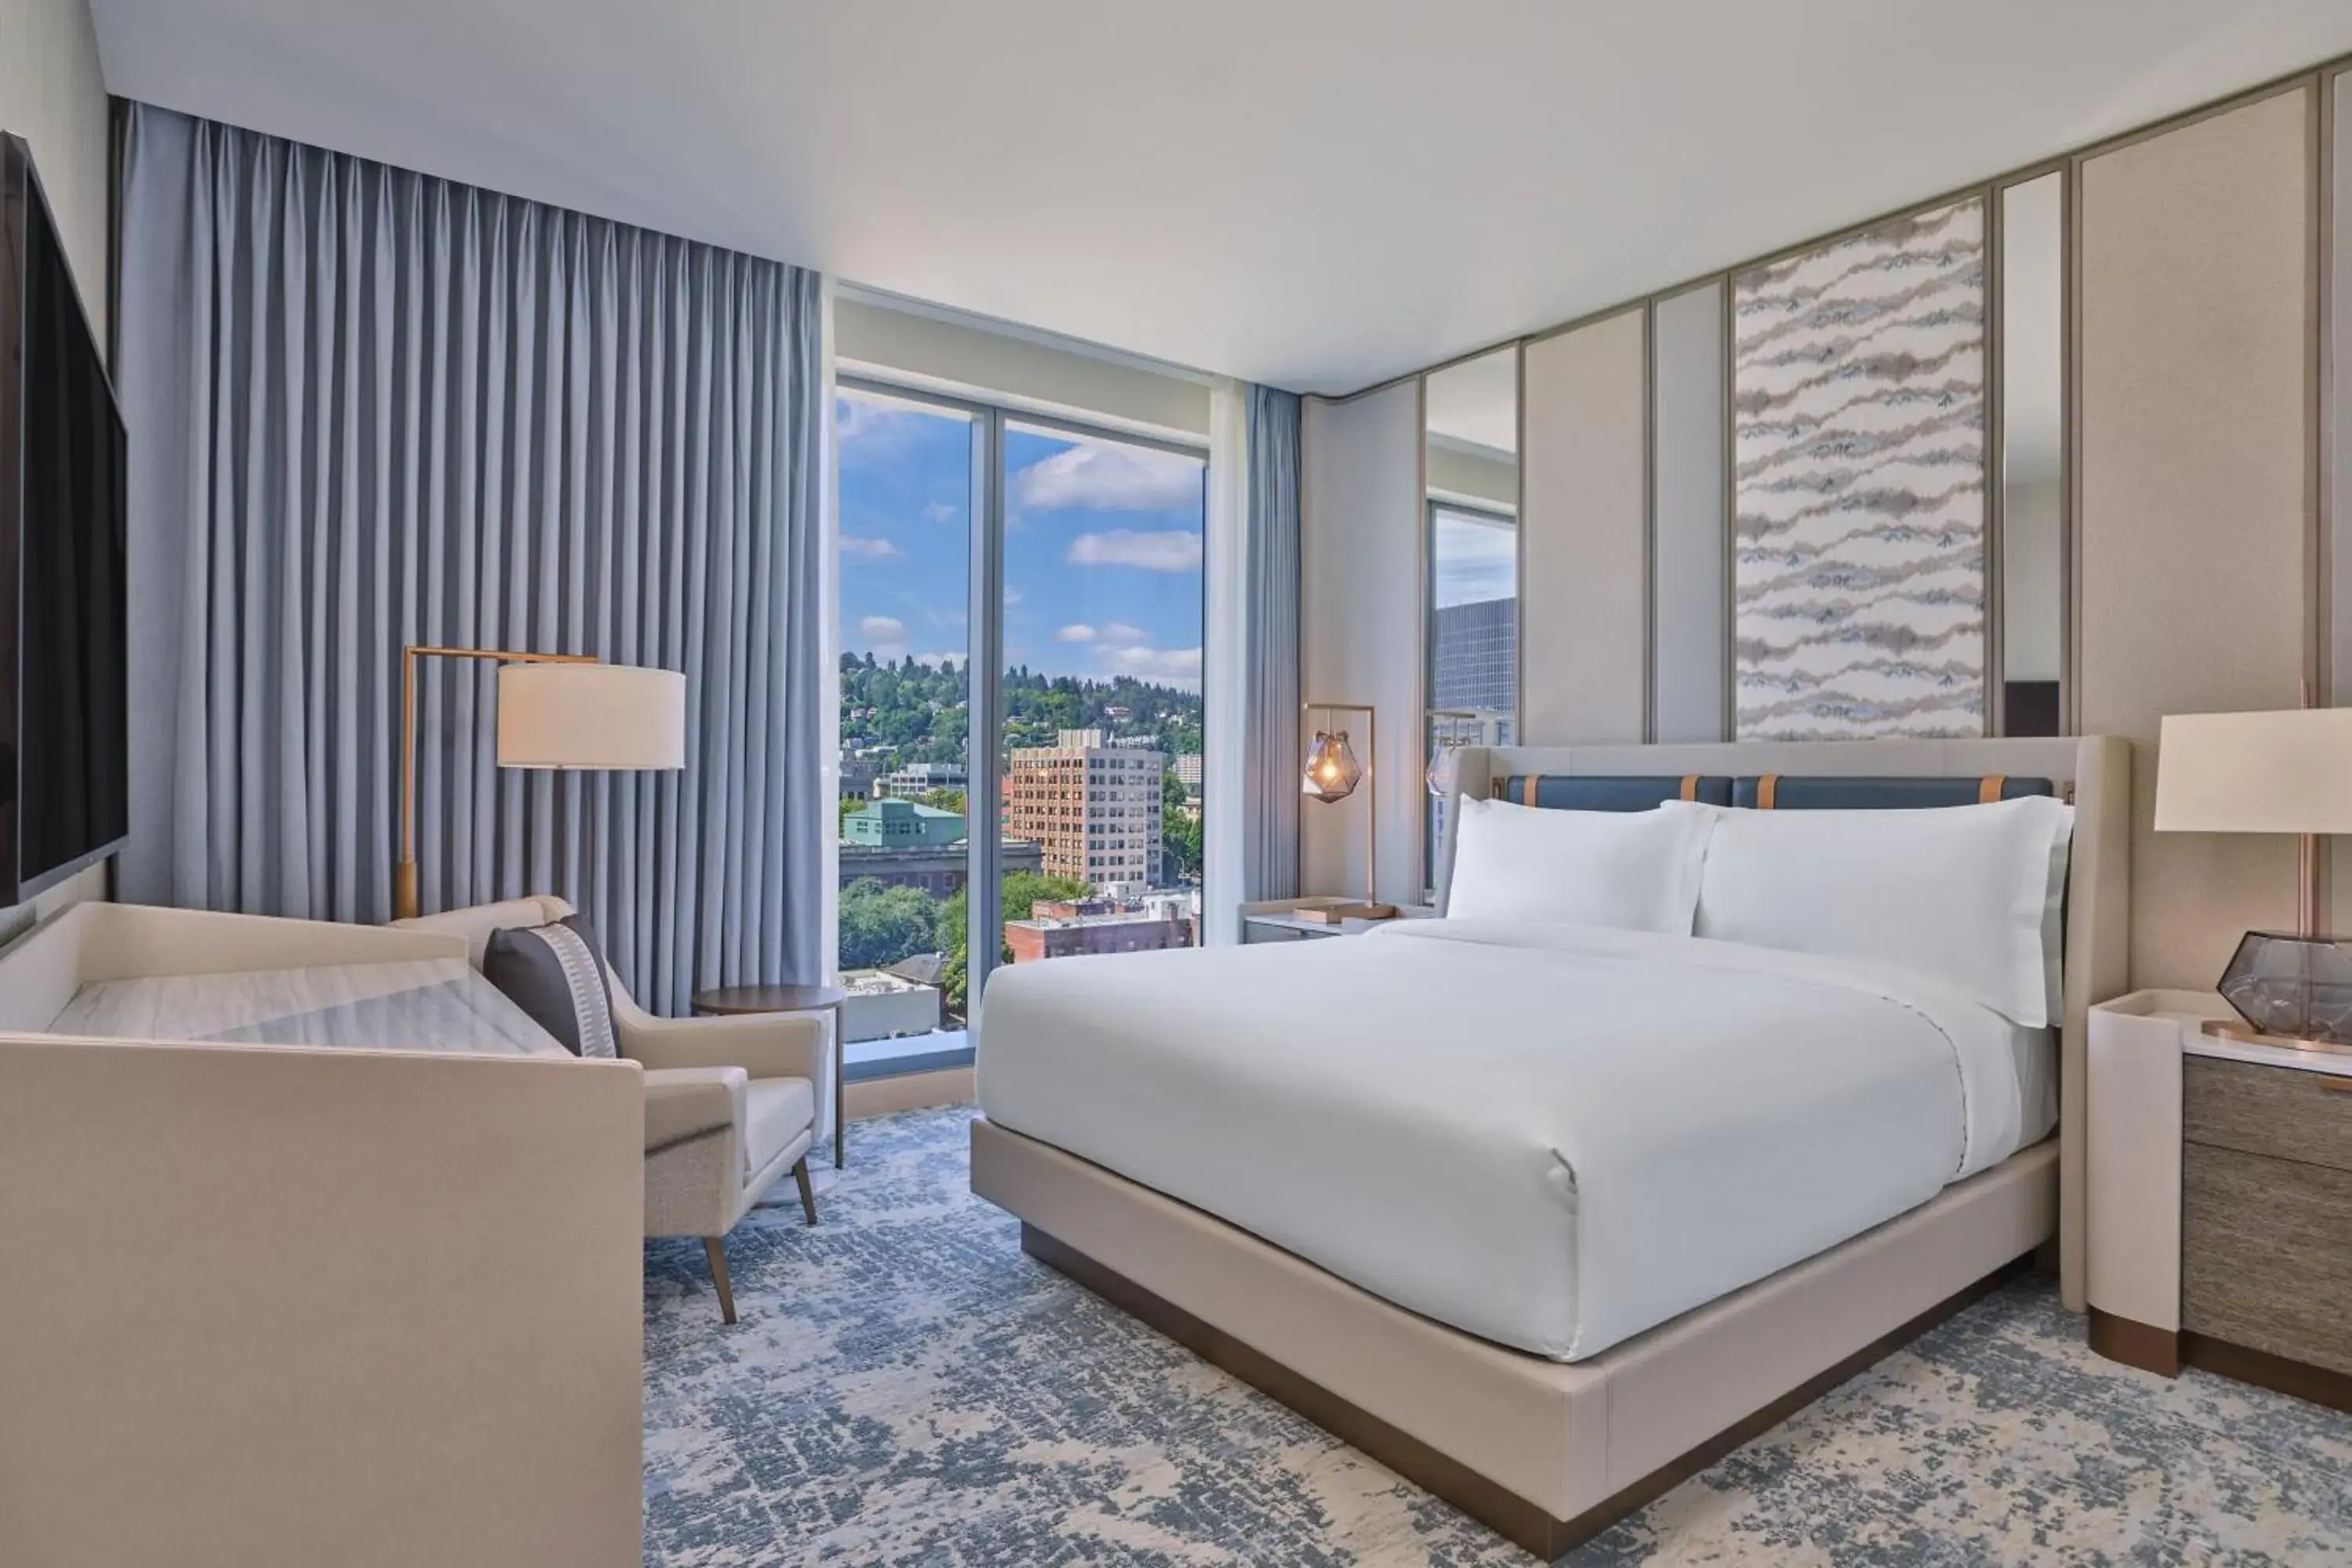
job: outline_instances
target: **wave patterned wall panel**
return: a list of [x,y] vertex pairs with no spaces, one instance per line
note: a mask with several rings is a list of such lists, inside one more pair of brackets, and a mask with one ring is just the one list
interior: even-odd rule
[[1737,735],[1742,739],[1824,740],[1894,736],[1981,736],[1986,731],[1986,245],[1984,204],[1975,198],[1877,225],[1823,247],[1739,275],[1735,283],[1736,556],[1735,604]]

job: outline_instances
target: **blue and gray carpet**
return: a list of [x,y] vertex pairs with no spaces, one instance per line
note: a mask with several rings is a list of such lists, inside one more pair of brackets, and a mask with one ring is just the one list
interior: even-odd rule
[[[964,1110],[907,1113],[854,1126],[851,1167],[823,1199],[824,1225],[804,1230],[795,1204],[755,1210],[729,1242],[740,1325],[721,1326],[698,1243],[651,1243],[646,1262],[646,1564],[1203,1565],[1527,1564],[1516,1548],[1022,1254],[1016,1222],[968,1193]],[[2044,1286],[2024,1283],[1986,1300],[1569,1557],[1572,1564],[2352,1563],[2352,1418],[2199,1373],[2170,1383],[2098,1361]]]

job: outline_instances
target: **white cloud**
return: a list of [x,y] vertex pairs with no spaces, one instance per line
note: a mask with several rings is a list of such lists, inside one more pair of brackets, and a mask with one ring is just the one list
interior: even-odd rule
[[920,421],[932,416],[864,395],[845,393],[836,401],[835,428],[836,449],[845,468],[868,468],[884,466],[899,458],[921,433]]
[[908,650],[908,630],[904,622],[895,617],[884,616],[866,616],[860,620],[858,628],[861,638],[867,644],[868,650],[877,658],[896,659],[904,656]]
[[1003,602],[1008,606],[1021,605],[1024,601],[1024,595],[1020,588],[1007,587],[1003,594]]
[[864,537],[844,534],[838,542],[844,554],[872,560],[883,560],[899,557],[903,552],[887,539]]
[[1070,563],[1084,565],[1121,565],[1162,572],[1177,573],[1199,571],[1202,562],[1202,542],[1201,533],[1181,530],[1141,531],[1122,530],[1081,534],[1072,541],[1066,557]]
[[1074,507],[1137,510],[1194,509],[1202,503],[1203,464],[1196,458],[1129,446],[1081,443],[1024,468],[1013,477],[1013,492],[1018,504],[1043,510]]
[[1097,628],[1083,623],[1063,626],[1054,634],[1055,642],[1067,643],[1092,643],[1097,638]]
[[1202,648],[1160,649],[1148,647],[1133,647],[1121,648],[1097,647],[1095,654],[1108,674],[1192,690],[1200,689],[1202,665]]
[[1507,525],[1492,523],[1440,510],[1436,517],[1433,543],[1434,604],[1440,607],[1508,597],[1514,593],[1517,572],[1517,542],[1515,531]]
[[960,653],[949,651],[919,653],[913,656],[919,665],[934,668],[960,665],[962,661],[963,656]]
[[939,523],[946,523],[960,520],[963,514],[963,508],[951,503],[935,502],[925,507],[923,514],[927,521]]
[[1131,647],[1148,643],[1150,636],[1140,628],[1124,623],[1108,622],[1098,628],[1098,638],[1105,644],[1117,647]]

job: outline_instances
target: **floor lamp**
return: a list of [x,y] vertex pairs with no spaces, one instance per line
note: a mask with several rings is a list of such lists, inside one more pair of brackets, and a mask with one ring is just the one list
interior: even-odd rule
[[591,656],[413,645],[403,649],[398,857],[395,869],[394,918],[415,918],[420,911],[416,852],[417,731],[417,673],[419,661],[429,657],[484,660],[498,663],[497,765],[507,768],[580,770],[677,770],[685,764],[685,677],[677,671],[604,664]]

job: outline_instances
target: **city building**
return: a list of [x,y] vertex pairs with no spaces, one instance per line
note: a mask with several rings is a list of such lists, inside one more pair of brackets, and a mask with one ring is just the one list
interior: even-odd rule
[[1506,597],[1441,606],[1434,611],[1435,647],[1433,650],[1431,708],[1507,714],[1516,710],[1517,599]]
[[876,798],[903,798],[915,796],[935,789],[965,790],[968,784],[968,772],[963,763],[917,763],[899,766],[879,775],[873,780],[872,793]]
[[924,983],[898,973],[894,969],[860,969],[843,972],[841,987],[848,994],[843,1006],[845,1040],[856,1042],[929,1033],[939,1028],[942,1015],[940,987],[935,983]]
[[[902,799],[886,798],[874,801],[842,818],[839,854],[839,878],[842,885],[867,877],[889,885],[916,887],[940,899],[949,898],[966,885],[968,875],[967,824],[963,815]],[[1006,873],[1041,869],[1040,846],[1010,838],[1001,846],[1000,862]]]
[[[873,879],[887,885],[914,887],[944,900],[967,886],[968,875],[968,845],[961,839],[947,847],[892,847],[843,842],[839,847],[838,880],[843,887],[861,879]],[[1042,870],[1040,847],[1035,843],[1008,840],[1001,844],[999,859],[1004,875]]]
[[1016,963],[1081,954],[1095,954],[1190,947],[1196,940],[1196,920],[1176,900],[1157,901],[1144,908],[1105,907],[1101,900],[1077,903],[1038,903],[1030,918],[1004,921],[1005,943]]
[[1197,753],[1176,755],[1173,763],[1173,771],[1178,780],[1190,792],[1198,793],[1202,786],[1204,776],[1203,757]]
[[1061,731],[1054,746],[1013,749],[1006,778],[1005,834],[1038,844],[1044,874],[1073,878],[1097,889],[1115,885],[1148,886],[1157,878],[1161,858],[1161,775],[1166,754],[1139,746],[1108,744],[1099,730]]
[[966,837],[966,819],[961,814],[897,798],[882,798],[842,817],[841,838],[845,845],[877,846],[888,847],[937,847],[959,843]]

